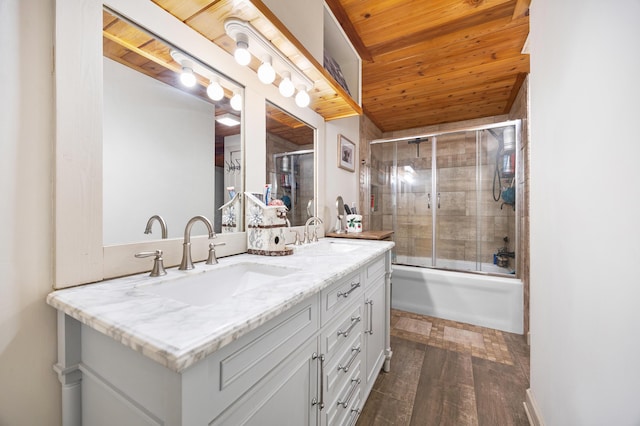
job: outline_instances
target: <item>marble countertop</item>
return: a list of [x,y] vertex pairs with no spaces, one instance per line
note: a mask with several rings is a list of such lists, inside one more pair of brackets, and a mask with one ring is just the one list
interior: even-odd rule
[[[353,240],[348,241],[325,238],[319,242],[296,248],[293,255],[276,257],[242,254],[220,259],[218,265],[196,264],[196,270],[180,271],[175,268],[167,269],[167,276],[152,278],[145,273],[52,292],[46,297],[49,305],[175,371],[180,372],[202,359],[359,268],[394,246],[393,242]],[[218,303],[205,306],[196,306],[150,293],[148,287],[156,282],[198,274],[213,274],[217,268],[248,262],[298,269],[291,274],[261,287],[225,298]],[[347,253],[317,249],[333,241],[337,244],[352,244],[360,247]]]

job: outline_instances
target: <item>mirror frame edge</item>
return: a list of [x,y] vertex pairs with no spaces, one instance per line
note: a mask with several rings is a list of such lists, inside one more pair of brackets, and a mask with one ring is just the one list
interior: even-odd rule
[[[133,258],[134,253],[166,246],[165,257],[168,261],[166,266],[174,265],[173,259],[182,251],[182,238],[103,247],[102,222],[102,34],[102,20],[103,0],[58,0],[55,5],[54,64],[56,123],[54,146],[54,193],[53,208],[54,232],[53,253],[54,277],[53,288],[58,289],[100,281],[107,278],[149,271],[149,265]],[[157,9],[152,15],[168,15],[161,18],[166,21],[170,15],[153,4],[140,1],[109,0],[103,4],[119,12],[132,10],[145,17],[151,4]],[[220,257],[246,252],[246,231],[234,234],[219,234],[221,240],[228,243],[219,250]],[[193,261],[206,260],[208,244],[206,238],[193,237]],[[241,143],[244,158],[245,154],[245,118],[243,112]],[[184,25],[171,16],[173,26]],[[208,49],[220,49],[207,40]],[[184,27],[179,36],[185,37]]]

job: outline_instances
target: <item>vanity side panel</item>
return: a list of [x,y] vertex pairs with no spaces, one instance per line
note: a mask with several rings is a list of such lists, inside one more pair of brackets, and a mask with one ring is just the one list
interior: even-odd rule
[[[181,376],[139,353],[100,333],[83,324],[82,329],[82,362],[80,368],[83,373],[83,424],[92,424],[104,415],[110,420],[110,411],[118,407],[123,412],[128,413],[145,424],[152,424],[181,425],[181,401]],[[105,407],[101,406],[100,399],[105,399]],[[128,424],[115,422],[109,424]]]

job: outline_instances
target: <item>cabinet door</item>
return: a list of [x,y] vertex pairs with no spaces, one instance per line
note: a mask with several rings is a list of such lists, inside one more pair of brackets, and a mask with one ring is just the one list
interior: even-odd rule
[[271,425],[286,426],[308,425],[313,426],[317,424],[317,407],[312,403],[317,396],[318,360],[313,356],[318,346],[317,339],[314,338],[288,358],[279,366],[270,379],[264,381],[254,389],[226,410],[210,424],[215,425],[252,425],[267,426]]
[[385,355],[385,323],[386,319],[385,306],[385,293],[384,278],[380,278],[376,284],[371,286],[365,294],[365,313],[366,317],[365,342],[366,358],[365,367],[367,392],[375,380],[384,361]]

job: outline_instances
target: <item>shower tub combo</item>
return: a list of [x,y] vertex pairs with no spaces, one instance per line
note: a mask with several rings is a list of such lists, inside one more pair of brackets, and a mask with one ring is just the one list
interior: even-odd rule
[[518,169],[520,121],[510,121],[458,131],[371,142],[371,149],[369,182],[371,205],[370,223],[373,230],[393,229],[396,244],[392,280],[392,308],[522,334],[524,313],[523,284],[517,275],[515,244],[518,240],[518,212],[516,208]]

